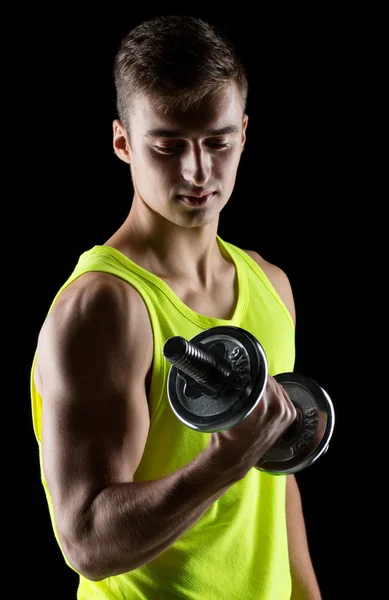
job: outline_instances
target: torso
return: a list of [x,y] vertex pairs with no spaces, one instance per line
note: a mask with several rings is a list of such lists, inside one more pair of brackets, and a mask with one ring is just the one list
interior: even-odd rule
[[209,289],[197,288],[187,282],[174,280],[164,277],[163,279],[169,286],[180,300],[187,306],[194,311],[202,315],[222,319],[230,319],[234,312],[237,300],[238,293],[235,268],[231,263],[227,263],[224,270],[218,276]]
[[[202,315],[227,320],[231,318],[234,312],[236,306],[238,295],[237,275],[235,267],[233,263],[223,257],[220,266],[207,289],[200,288],[187,280],[166,277],[161,274],[153,273],[166,282],[173,291],[182,302],[194,311]],[[268,271],[267,265],[274,269],[274,265],[270,265],[254,252],[248,251],[248,254],[257,261],[264,270]],[[39,364],[38,357],[35,372],[35,383],[38,393],[42,394],[42,384],[39,372]],[[120,251],[130,259],[144,267],[134,255],[131,255],[118,245],[114,245],[110,243],[109,245]],[[145,385],[148,386],[152,368],[152,361],[151,361],[148,378]],[[150,326],[144,335],[148,335],[152,338],[152,331]],[[120,283],[128,289],[127,283],[122,282]],[[141,296],[139,294],[139,301],[143,304]],[[146,307],[144,306],[145,313],[147,313]],[[271,273],[268,272],[271,278]]]
[[235,266],[232,262],[221,256],[217,267],[207,288],[199,286],[198,282],[194,283],[191,279],[181,277],[177,278],[166,275],[166,272],[160,272],[150,267],[144,259],[143,255],[138,253],[132,248],[128,248],[128,243],[124,243],[119,236],[114,236],[105,243],[119,251],[141,267],[152,272],[166,283],[183,303],[195,312],[205,316],[223,319],[230,319],[234,312],[238,296],[237,276]]

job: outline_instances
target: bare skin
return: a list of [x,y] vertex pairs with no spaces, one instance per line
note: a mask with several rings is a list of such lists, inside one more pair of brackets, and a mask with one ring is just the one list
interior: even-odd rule
[[[132,570],[156,557],[187,531],[232,484],[244,477],[294,420],[297,413],[282,387],[270,376],[261,401],[248,418],[229,430],[212,434],[207,448],[185,467],[159,480],[134,482],[134,474],[141,460],[150,424],[147,399],[153,352],[153,337],[147,310],[138,292],[122,280],[104,273],[86,273],[70,285],[60,296],[43,325],[39,336],[35,376],[36,387],[43,399],[43,468],[53,501],[56,525],[63,550],[75,569],[93,581]],[[113,123],[113,147],[119,158],[130,165],[134,189],[131,209],[124,223],[106,243],[163,279],[184,303],[201,314],[227,319],[231,316],[237,299],[235,266],[221,254],[216,241],[219,213],[230,197],[246,136],[247,116],[242,114],[237,90],[232,85],[213,103],[208,103],[194,115],[174,115],[174,119],[155,112],[150,98],[140,96],[133,110],[131,137],[119,121]],[[293,500],[291,510],[297,523],[291,531],[290,548],[299,547],[298,568],[305,573],[311,590],[295,599],[319,600],[304,533],[301,507]],[[267,262],[255,252],[248,251],[269,277],[295,320],[295,312],[292,292],[287,276],[278,267]],[[194,207],[178,196],[206,190],[214,192],[203,207]],[[146,132],[156,127],[183,130],[185,134],[174,140],[148,136]],[[216,137],[208,132],[232,124],[238,129],[232,133]],[[172,156],[162,155],[157,147],[166,144],[179,146]],[[224,144],[223,149],[215,149],[215,142]]]

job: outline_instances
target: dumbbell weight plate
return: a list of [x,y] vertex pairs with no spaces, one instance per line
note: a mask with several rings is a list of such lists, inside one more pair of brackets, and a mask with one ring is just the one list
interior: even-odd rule
[[187,376],[182,376],[176,366],[172,365],[169,372],[167,385],[169,402],[174,413],[187,426],[198,431],[207,432],[215,432],[230,428],[244,419],[255,407],[260,400],[268,374],[266,358],[262,347],[253,335],[239,327],[229,326],[215,326],[200,333],[192,338],[190,342],[221,361],[225,360],[226,364],[232,366],[235,374],[234,383],[218,393],[212,393]]
[[301,374],[292,372],[279,374],[274,377],[283,387],[294,404],[298,413],[298,417],[295,422],[290,428],[261,459],[255,468],[275,474],[291,474],[306,468],[314,462],[327,451],[334,427],[334,410],[332,402],[327,392],[312,379]]

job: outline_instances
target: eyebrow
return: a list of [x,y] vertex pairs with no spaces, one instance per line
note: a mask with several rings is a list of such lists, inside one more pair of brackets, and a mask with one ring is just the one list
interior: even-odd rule
[[[156,128],[145,131],[145,137],[153,137],[170,138],[185,137],[185,133],[180,131],[163,129]],[[239,127],[236,125],[228,125],[219,129],[209,130],[205,132],[206,136],[217,136],[230,134],[239,132]]]

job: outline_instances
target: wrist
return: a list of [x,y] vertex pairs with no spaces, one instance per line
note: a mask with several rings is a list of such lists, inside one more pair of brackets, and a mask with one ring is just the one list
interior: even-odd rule
[[217,483],[229,487],[244,477],[251,468],[251,464],[248,466],[242,461],[238,459],[236,453],[232,452],[230,448],[225,444],[223,444],[221,438],[216,434],[211,434],[207,448],[203,451],[204,459],[206,465],[213,478],[217,480]]

